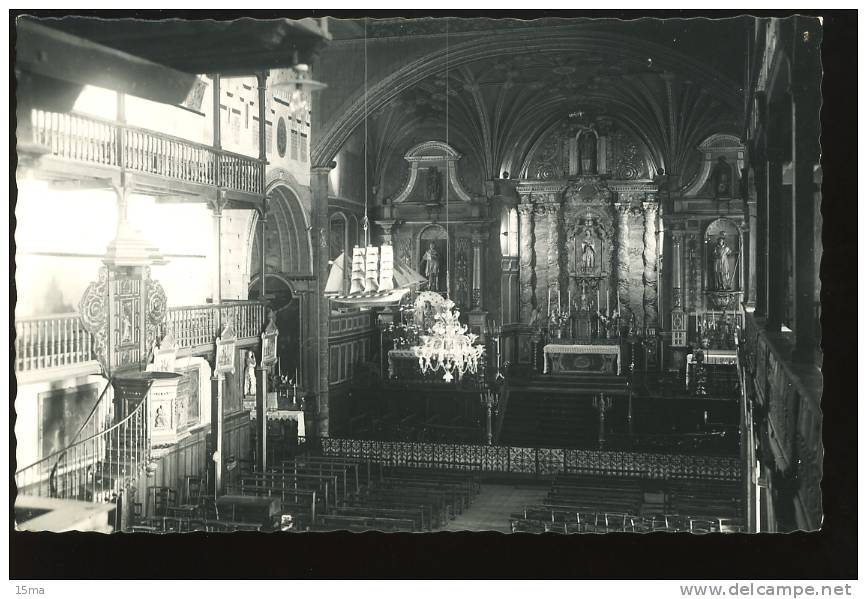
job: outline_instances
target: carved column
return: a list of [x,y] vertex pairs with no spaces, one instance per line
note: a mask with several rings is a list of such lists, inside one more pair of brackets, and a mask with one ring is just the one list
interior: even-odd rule
[[643,303],[644,307],[644,321],[645,327],[657,327],[657,241],[656,237],[657,231],[657,211],[658,205],[654,202],[643,202],[644,214],[644,251],[643,255],[644,267],[643,279],[644,289]]
[[616,291],[618,300],[618,308],[621,312],[621,318],[626,318],[625,312],[630,311],[629,290],[629,225],[630,207],[628,202],[620,202],[615,204],[618,215],[617,244],[617,287]]
[[520,222],[520,319],[528,323],[532,310],[535,305],[534,289],[535,283],[533,242],[534,240],[533,205],[529,203],[523,203],[518,206]]
[[559,262],[561,242],[559,228],[559,220],[560,204],[555,202],[546,204],[545,209],[548,221],[549,232],[548,237],[547,267],[548,269],[548,287],[554,302],[561,300],[560,293],[560,267]]
[[683,310],[682,285],[682,272],[683,266],[682,251],[683,235],[681,231],[672,232],[672,275],[671,279],[672,283],[672,306],[671,319],[672,345],[676,347],[682,347],[686,345],[687,329],[685,315]]

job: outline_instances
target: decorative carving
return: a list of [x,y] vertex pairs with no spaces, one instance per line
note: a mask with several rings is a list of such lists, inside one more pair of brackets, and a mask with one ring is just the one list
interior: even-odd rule
[[644,212],[644,271],[643,275],[644,291],[643,301],[645,314],[644,318],[645,326],[656,326],[657,320],[657,242],[656,238],[657,226],[656,222],[658,205],[654,202],[646,202],[643,204]]
[[84,327],[92,336],[94,340],[94,353],[104,372],[110,372],[108,357],[109,304],[108,299],[108,268],[102,265],[98,272],[98,279],[88,285],[79,303],[79,311]]
[[530,318],[531,312],[535,304],[534,291],[534,273],[533,264],[534,260],[533,245],[534,232],[533,227],[533,204],[523,203],[518,206],[520,221],[520,314],[521,320],[526,321]]
[[560,204],[553,203],[544,205],[547,216],[549,233],[548,238],[547,266],[548,270],[548,287],[553,297],[560,298],[560,278],[559,255],[560,245],[559,222]]
[[617,246],[618,253],[617,256],[617,292],[619,308],[622,318],[624,314],[624,310],[631,311],[629,297],[629,286],[628,282],[629,274],[629,204],[625,203],[617,203],[616,207],[618,215]]
[[165,323],[167,315],[167,300],[166,295],[161,285],[158,281],[151,279],[149,266],[144,268],[144,282],[146,302],[145,319],[145,347],[150,347],[160,336],[165,327]]
[[467,259],[464,251],[458,251],[455,270],[456,282],[456,291],[455,295],[456,303],[459,307],[464,308],[468,307],[469,293]]

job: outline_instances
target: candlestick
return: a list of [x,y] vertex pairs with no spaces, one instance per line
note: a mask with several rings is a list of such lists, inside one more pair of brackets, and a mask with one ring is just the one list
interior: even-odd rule
[[597,288],[597,294],[596,311],[598,312],[600,308],[600,289],[598,285]]
[[561,291],[559,287],[557,289],[557,309],[558,313],[562,310],[561,293]]
[[609,317],[611,316],[610,309],[610,289],[606,289],[606,316]]
[[551,289],[549,286],[548,291],[548,298],[547,307],[548,313],[550,316],[551,310]]

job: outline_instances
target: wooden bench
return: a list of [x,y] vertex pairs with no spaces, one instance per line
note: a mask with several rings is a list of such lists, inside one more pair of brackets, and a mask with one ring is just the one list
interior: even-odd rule
[[412,532],[416,530],[412,519],[364,516],[355,516],[327,514],[318,516],[317,529],[322,530],[343,530],[366,531],[401,531]]
[[285,488],[281,486],[244,486],[239,484],[226,486],[227,492],[244,495],[263,496],[275,496],[280,498],[281,508],[281,514],[292,514],[295,518],[307,523],[313,523],[317,512],[317,495],[316,490],[295,488]]
[[329,515],[336,515],[360,517],[389,518],[411,520],[415,530],[430,530],[427,525],[423,508],[419,507],[415,508],[388,508],[377,506],[351,506],[347,507],[340,507],[331,511]]

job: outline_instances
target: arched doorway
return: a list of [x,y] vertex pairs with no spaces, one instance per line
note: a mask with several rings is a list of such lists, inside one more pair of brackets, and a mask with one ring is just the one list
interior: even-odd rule
[[[276,325],[279,331],[277,342],[278,368],[278,374],[298,382],[298,374],[301,370],[301,307],[300,296],[293,291],[291,284],[279,275],[270,275],[266,275],[265,286],[268,305],[276,314]],[[248,299],[257,300],[261,298],[262,285],[258,275],[251,283]]]

